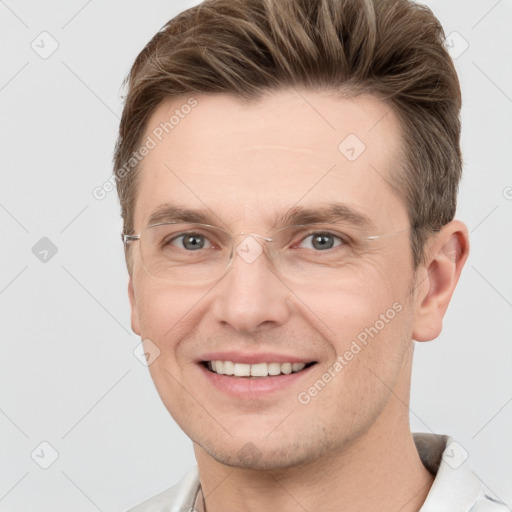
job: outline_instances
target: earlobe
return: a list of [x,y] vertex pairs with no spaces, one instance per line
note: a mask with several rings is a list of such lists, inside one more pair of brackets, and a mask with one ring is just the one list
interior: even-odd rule
[[134,277],[130,276],[128,284],[128,294],[130,303],[131,311],[131,325],[132,331],[136,334],[140,336],[140,330],[138,312],[133,284],[133,278]]
[[418,272],[419,279],[425,279],[425,284],[416,285],[422,290],[418,294],[415,309],[415,317],[413,333],[413,338],[417,341],[429,341],[435,339],[441,332],[443,319],[469,253],[469,240],[467,228],[461,221],[452,221],[443,227],[427,248],[428,254],[423,274]]

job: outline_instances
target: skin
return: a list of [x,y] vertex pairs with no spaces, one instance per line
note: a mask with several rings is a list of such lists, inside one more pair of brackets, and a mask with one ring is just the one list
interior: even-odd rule
[[[150,366],[151,375],[165,406],[194,444],[207,511],[212,512],[243,510],[418,511],[434,479],[420,461],[410,433],[408,411],[413,342],[435,339],[441,330],[444,315],[468,253],[468,235],[465,225],[455,220],[428,242],[426,263],[414,271],[408,233],[396,234],[349,261],[333,283],[285,282],[273,271],[265,253],[249,264],[237,256],[230,271],[214,285],[171,285],[148,274],[142,263],[138,243],[132,245],[133,271],[128,284],[133,332],[157,345],[161,354]],[[387,182],[400,158],[400,124],[388,105],[369,95],[344,100],[332,92],[280,90],[248,104],[227,95],[195,95],[199,105],[143,159],[135,212],[135,233],[141,232],[155,208],[164,202],[214,212],[213,222],[233,233],[248,232],[267,234],[276,215],[298,205],[316,210],[331,201],[341,202],[370,218],[376,235],[401,231],[409,226],[406,204]],[[208,383],[196,360],[202,353],[219,350],[292,354],[318,363],[305,375],[280,392],[247,400],[231,397]],[[349,347],[357,335],[398,302],[403,309],[306,405],[299,403],[296,396],[313,385]],[[187,100],[181,97],[162,103],[149,120],[146,136]],[[337,147],[351,132],[364,142],[366,149],[355,161],[349,161]]]

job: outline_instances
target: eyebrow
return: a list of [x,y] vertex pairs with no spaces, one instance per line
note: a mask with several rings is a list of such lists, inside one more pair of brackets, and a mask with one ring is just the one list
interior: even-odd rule
[[148,222],[148,226],[161,223],[170,222],[176,222],[195,223],[208,224],[212,223],[212,216],[208,209],[199,210],[184,208],[173,204],[165,203],[158,206],[154,212],[149,217]]
[[336,202],[327,204],[327,205],[315,208],[306,208],[298,206],[294,206],[281,216],[276,216],[275,223],[278,226],[297,225],[321,223],[337,223],[341,222],[360,228],[375,228],[374,224],[368,216],[345,204]]
[[[344,223],[361,228],[375,228],[374,224],[368,216],[343,203],[331,203],[315,208],[307,208],[300,206],[295,206],[282,213],[275,214],[273,228],[290,226],[295,225],[302,225],[326,223]],[[218,218],[210,209],[191,209],[168,203],[164,203],[159,206],[150,215],[148,221],[148,226],[161,223],[170,222],[178,222],[208,224],[215,225]]]

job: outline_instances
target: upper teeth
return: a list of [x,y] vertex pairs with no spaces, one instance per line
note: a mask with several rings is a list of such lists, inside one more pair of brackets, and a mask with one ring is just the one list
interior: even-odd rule
[[305,367],[305,363],[279,363],[275,362],[269,363],[261,363],[253,364],[235,363],[231,361],[212,361],[208,363],[208,367],[215,373],[223,375],[231,375],[241,377],[265,377],[269,375],[274,376],[282,374],[289,374],[293,372],[297,372],[301,370]]

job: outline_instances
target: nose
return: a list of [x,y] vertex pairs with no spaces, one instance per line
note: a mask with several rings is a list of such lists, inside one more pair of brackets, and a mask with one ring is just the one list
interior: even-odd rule
[[254,236],[248,235],[234,248],[233,260],[229,271],[216,287],[216,294],[213,310],[216,321],[230,326],[239,333],[253,333],[258,330],[267,327],[284,325],[290,316],[290,291],[269,264],[268,258],[261,244]]

